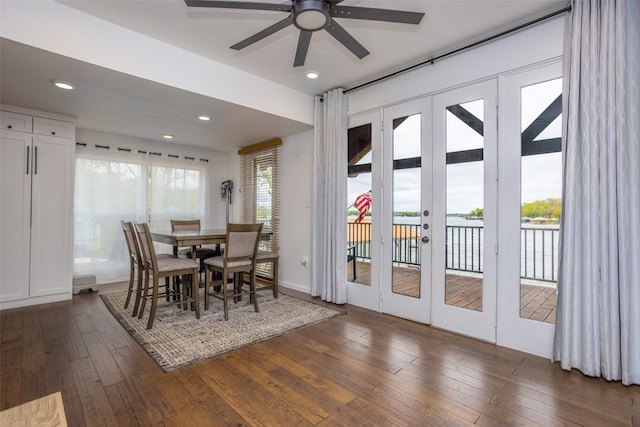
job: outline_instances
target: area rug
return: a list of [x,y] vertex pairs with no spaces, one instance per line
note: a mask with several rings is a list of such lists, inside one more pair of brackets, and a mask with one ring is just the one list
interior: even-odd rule
[[181,309],[175,305],[158,306],[152,330],[146,330],[148,318],[149,304],[142,319],[131,316],[132,303],[127,310],[123,308],[127,292],[121,292],[100,295],[107,307],[130,335],[143,347],[162,369],[166,372],[236,349],[274,337],[339,316],[343,312],[282,294],[276,300],[270,292],[259,294],[259,302],[260,312],[254,312],[253,304],[246,297],[239,303],[229,302],[229,321],[224,321],[222,301],[215,298],[210,299],[210,308],[206,312],[201,306],[201,318],[196,320],[194,311]]

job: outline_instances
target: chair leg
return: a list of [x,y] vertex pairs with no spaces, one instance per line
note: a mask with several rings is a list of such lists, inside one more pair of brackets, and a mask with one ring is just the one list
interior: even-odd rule
[[138,271],[137,278],[137,288],[132,315],[134,318],[138,314],[138,310],[140,306],[140,300],[142,295],[143,289],[143,272],[141,268],[138,268],[137,271]]
[[256,287],[256,272],[254,268],[251,272],[250,289],[250,294],[253,299],[254,306],[255,312],[259,312],[258,299],[257,300]]
[[128,308],[133,290],[135,273],[135,267],[132,259],[131,258],[130,263],[130,271],[129,284],[127,297],[124,306],[125,309]]
[[138,315],[138,319],[142,319],[146,305],[147,297],[148,297],[149,283],[150,278],[149,276],[148,269],[145,273],[145,281],[142,299],[140,309]]
[[208,268],[205,267],[205,286],[204,290],[205,294],[204,296],[205,298],[205,302],[204,309],[207,310],[209,309],[209,291],[211,284],[211,273]]
[[148,323],[147,325],[147,329],[151,329],[153,325],[154,320],[157,308],[159,284],[159,280],[157,276],[154,276],[153,283],[153,290],[152,297],[151,306]]
[[227,322],[229,318],[228,311],[227,290],[227,283],[228,279],[226,269],[225,270],[224,268],[223,273],[222,287],[223,295],[224,317]]
[[278,284],[278,274],[279,262],[278,258],[275,258],[272,264],[272,287],[274,298],[278,298],[279,293]]
[[196,317],[198,320],[200,318],[200,314],[199,293],[199,269],[195,268],[193,272],[193,281],[192,279],[193,287],[193,295],[194,303],[195,307]]
[[181,276],[182,285],[183,284],[178,297],[181,298],[183,310],[189,309],[190,305],[187,301],[188,301],[191,294],[190,290],[192,285],[190,276],[185,274]]

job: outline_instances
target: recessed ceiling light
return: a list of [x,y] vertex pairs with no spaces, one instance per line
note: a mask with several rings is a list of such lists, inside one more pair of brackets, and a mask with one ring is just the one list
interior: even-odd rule
[[73,90],[74,88],[75,87],[71,84],[67,82],[59,80],[52,80],[51,83],[55,85],[57,87],[61,89],[69,90]]
[[163,135],[163,138],[166,139],[173,139],[174,137],[175,136],[168,134]]
[[311,71],[309,72],[307,72],[306,77],[309,79],[315,79],[319,77],[319,74],[317,72]]
[[198,119],[202,121],[207,121],[211,120],[211,117],[207,115],[200,115],[199,114]]

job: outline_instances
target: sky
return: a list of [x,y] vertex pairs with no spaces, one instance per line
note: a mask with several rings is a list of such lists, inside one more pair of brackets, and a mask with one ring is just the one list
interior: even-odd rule
[[[561,197],[561,179],[562,157],[560,152],[523,157],[521,161],[521,178],[522,184],[521,203]],[[483,207],[483,190],[482,185],[483,161],[447,165],[446,179],[447,191],[447,213],[468,213],[474,209]],[[561,78],[522,88],[522,106],[521,129],[524,130],[561,92]],[[394,170],[394,211],[420,211],[420,170],[416,169]],[[420,156],[420,121],[418,115],[407,118],[394,132],[394,159],[409,158]],[[447,152],[479,148],[483,147],[483,138],[452,114],[447,111],[446,132]],[[348,204],[352,205],[356,197],[372,188],[370,174],[361,174],[356,178],[350,178],[348,188]],[[561,136],[561,115],[545,129],[537,139],[544,139]],[[461,105],[482,120],[484,116],[482,99]],[[371,163],[371,152],[358,163]],[[376,204],[374,193],[373,210]]]

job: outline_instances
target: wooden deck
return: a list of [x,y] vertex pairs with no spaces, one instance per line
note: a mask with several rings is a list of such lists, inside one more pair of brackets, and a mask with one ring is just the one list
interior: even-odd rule
[[[553,287],[528,284],[521,284],[520,317],[555,324],[557,299],[557,290]],[[478,311],[482,311],[482,278],[447,272],[446,279],[446,304]],[[415,268],[394,267],[394,283],[393,292],[413,297],[419,297],[419,270]],[[357,262],[357,283],[369,284],[371,280],[370,263]],[[348,268],[348,279],[352,279],[351,274],[352,268]]]

